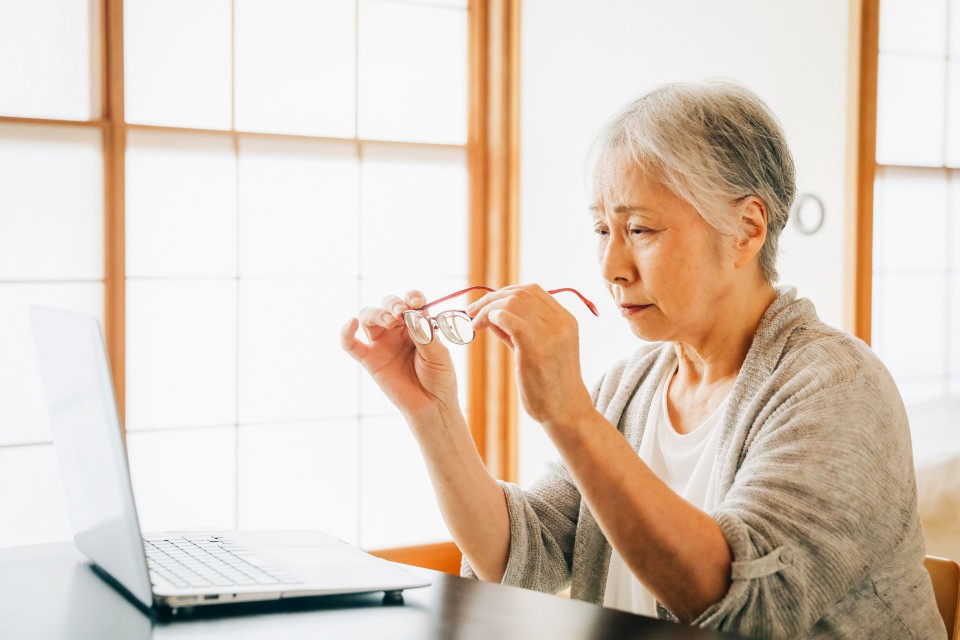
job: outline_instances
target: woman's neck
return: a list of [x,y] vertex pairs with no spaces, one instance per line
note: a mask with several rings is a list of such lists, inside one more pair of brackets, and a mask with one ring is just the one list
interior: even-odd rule
[[724,297],[722,306],[716,310],[713,323],[696,339],[685,342],[679,341],[674,344],[679,363],[675,384],[679,383],[682,388],[709,387],[720,384],[731,383],[735,380],[750,348],[755,333],[766,310],[777,297],[777,292],[769,282],[760,287],[753,286]]

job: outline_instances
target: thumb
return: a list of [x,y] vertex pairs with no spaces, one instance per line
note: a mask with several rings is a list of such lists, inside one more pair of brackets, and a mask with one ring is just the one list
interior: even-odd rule
[[448,363],[451,357],[448,349],[436,333],[430,343],[423,344],[411,339],[414,344],[418,354],[426,363],[439,365]]

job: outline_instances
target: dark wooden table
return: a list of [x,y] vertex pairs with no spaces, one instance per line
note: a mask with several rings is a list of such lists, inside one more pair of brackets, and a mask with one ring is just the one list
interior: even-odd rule
[[269,603],[199,607],[187,615],[150,617],[99,578],[71,543],[57,543],[0,550],[0,638],[15,640],[31,638],[85,640],[125,639],[129,640],[281,638],[285,640],[331,638],[411,640],[469,638],[497,640],[523,639],[552,640],[599,638],[678,639],[700,639],[730,637],[716,633],[628,614],[581,602],[512,587],[479,582],[421,569],[433,582],[430,587],[405,591],[403,604],[385,605],[381,594],[324,597]]

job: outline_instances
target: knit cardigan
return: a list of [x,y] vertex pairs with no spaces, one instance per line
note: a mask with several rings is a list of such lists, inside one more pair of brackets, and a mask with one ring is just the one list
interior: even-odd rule
[[[888,372],[867,344],[820,321],[810,300],[797,298],[794,288],[778,288],[778,297],[764,313],[736,382],[722,423],[715,472],[715,518],[733,554],[729,591],[691,624],[761,638],[907,638],[943,640],[946,635],[924,563],[924,537],[918,517],[915,478],[907,417],[897,389]],[[570,584],[572,598],[602,604],[612,550],[565,465],[555,461],[528,490],[502,481],[510,522],[510,550],[502,583],[553,593]],[[637,451],[656,386],[674,358],[670,342],[645,345],[607,372],[591,392],[595,405]],[[677,619],[660,604],[659,618]],[[476,577],[465,558],[461,574]]]

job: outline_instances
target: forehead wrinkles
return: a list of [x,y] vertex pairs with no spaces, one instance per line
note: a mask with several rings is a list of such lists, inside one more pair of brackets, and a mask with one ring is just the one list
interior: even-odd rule
[[602,212],[613,213],[617,206],[634,206],[642,203],[636,202],[638,193],[629,194],[633,187],[639,182],[645,191],[652,187],[657,186],[670,189],[664,185],[655,168],[642,165],[626,151],[611,150],[597,159],[593,173],[591,210],[595,217]]

